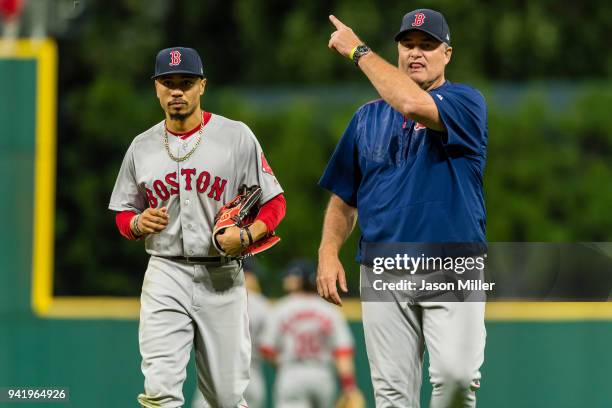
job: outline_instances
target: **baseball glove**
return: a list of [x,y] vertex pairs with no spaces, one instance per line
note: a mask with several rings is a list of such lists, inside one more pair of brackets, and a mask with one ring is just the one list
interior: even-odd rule
[[[224,256],[229,256],[223,249],[216,239],[218,234],[222,234],[225,229],[234,226],[241,228],[247,227],[253,223],[259,211],[259,201],[262,195],[262,191],[260,187],[255,185],[249,187],[242,185],[239,189],[238,195],[220,209],[216,215],[214,220],[213,237],[213,244],[220,254]],[[273,231],[265,237],[245,247],[238,257],[240,258],[253,255],[265,251],[279,242],[280,238],[274,235]]]
[[362,394],[359,389],[355,388],[342,392],[342,393],[336,403],[336,408],[365,408],[365,400]]

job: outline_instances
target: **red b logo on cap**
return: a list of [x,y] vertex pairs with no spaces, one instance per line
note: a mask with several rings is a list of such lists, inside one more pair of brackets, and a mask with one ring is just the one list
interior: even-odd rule
[[180,64],[181,60],[181,55],[179,51],[175,50],[170,52],[170,58],[171,60],[169,64],[171,66],[177,66]]
[[420,13],[420,12],[415,14],[415,18],[413,23],[411,24],[413,27],[417,27],[422,26],[426,17],[427,16],[423,13]]

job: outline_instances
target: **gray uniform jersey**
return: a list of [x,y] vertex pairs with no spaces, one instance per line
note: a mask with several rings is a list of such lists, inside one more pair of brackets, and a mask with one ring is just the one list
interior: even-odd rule
[[[243,123],[214,114],[204,127],[201,142],[191,157],[181,162],[175,162],[169,156],[164,146],[164,120],[138,136],[132,142],[125,156],[110,200],[109,209],[116,211],[132,211],[140,213],[148,207],[157,208],[168,207],[169,223],[166,229],[158,234],[149,234],[145,240],[146,251],[151,255],[170,256],[201,256],[218,255],[210,239],[215,215],[222,206],[237,194],[240,184],[260,185],[263,193],[260,204],[264,203],[283,191],[267,162],[258,142],[251,130]],[[191,151],[200,136],[196,133],[185,140],[168,133],[168,147],[174,156],[181,157]]]
[[258,293],[250,292],[248,294],[248,303],[249,327],[251,335],[252,348],[251,369],[253,371],[257,371],[261,370],[261,356],[258,350],[260,345],[267,316],[270,310],[270,305],[264,296]]
[[259,352],[259,346],[266,319],[270,309],[269,303],[265,297],[258,293],[248,292],[248,304],[249,326],[251,337],[252,350],[251,357],[250,380],[246,390],[244,396],[248,404],[249,408],[263,408],[265,405],[265,398],[266,394],[265,385],[265,379],[263,375],[262,358]]
[[334,353],[340,351],[353,348],[353,340],[347,323],[336,307],[326,302],[316,295],[298,294],[292,294],[279,301],[268,318],[261,342],[261,348],[270,349],[276,352],[278,365],[282,366],[286,364],[304,362],[329,364],[333,362]]

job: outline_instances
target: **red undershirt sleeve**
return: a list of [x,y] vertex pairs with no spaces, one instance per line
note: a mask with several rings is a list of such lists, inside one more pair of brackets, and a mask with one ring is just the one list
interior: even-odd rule
[[265,223],[267,228],[268,232],[274,231],[284,217],[286,212],[286,201],[282,193],[276,196],[270,200],[263,204],[255,220],[260,220]]
[[[261,220],[266,226],[269,231],[274,231],[284,217],[286,212],[286,201],[283,194],[279,194],[264,204],[261,209],[256,219]],[[130,211],[124,211],[120,212],[117,212],[115,222],[116,220],[116,225],[121,235],[130,240],[135,240],[137,239],[132,233],[130,224],[132,219],[137,213]]]
[[116,225],[120,233],[126,238],[130,240],[138,240],[132,233],[130,224],[133,217],[137,215],[137,213],[130,211],[123,211],[121,212],[117,212],[115,222],[116,220]]

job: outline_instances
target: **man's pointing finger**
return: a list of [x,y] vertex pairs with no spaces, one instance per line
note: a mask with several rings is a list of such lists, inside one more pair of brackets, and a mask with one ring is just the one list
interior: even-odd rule
[[331,15],[330,14],[329,19],[331,22],[336,28],[337,29],[345,28],[346,26],[338,19],[333,15]]

